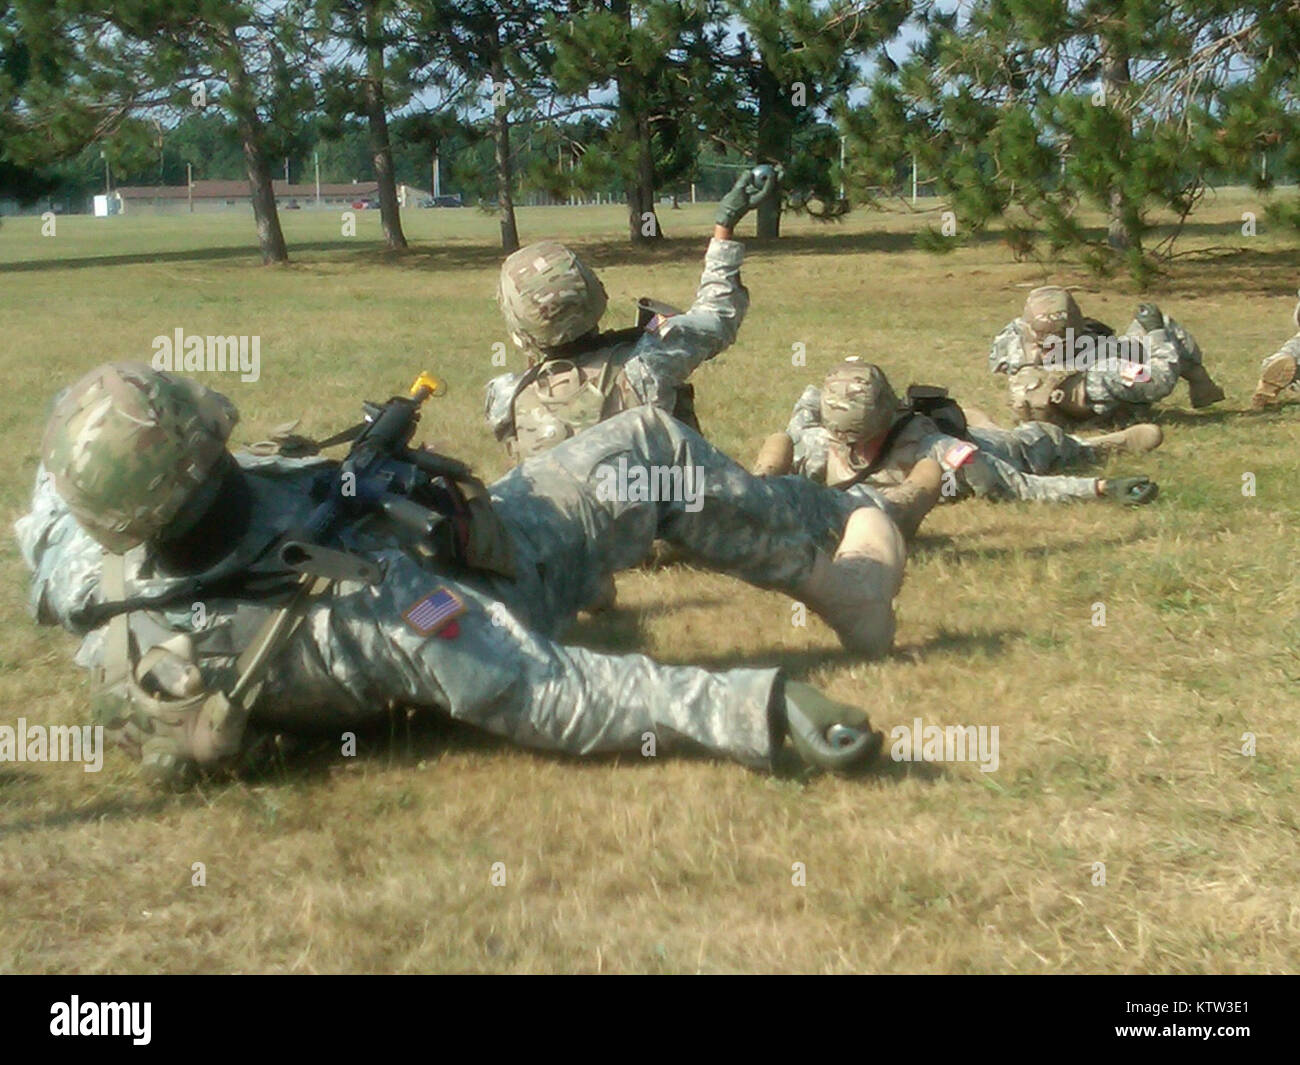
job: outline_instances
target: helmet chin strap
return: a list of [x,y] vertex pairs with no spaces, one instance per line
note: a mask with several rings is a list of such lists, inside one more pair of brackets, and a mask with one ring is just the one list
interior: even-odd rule
[[228,555],[247,530],[251,516],[251,494],[242,469],[229,452],[225,452],[210,475],[186,501],[175,519],[155,537],[152,543],[158,558],[160,569],[171,574],[203,572]]

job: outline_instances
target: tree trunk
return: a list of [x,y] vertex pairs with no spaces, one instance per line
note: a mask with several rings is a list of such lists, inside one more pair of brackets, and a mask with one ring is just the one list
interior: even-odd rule
[[[1118,253],[1141,248],[1141,235],[1137,228],[1137,219],[1120,183],[1111,185],[1108,201],[1108,245]],[[1117,114],[1127,116],[1127,94],[1130,84],[1130,73],[1128,56],[1122,45],[1112,42],[1103,42],[1103,90],[1107,106],[1115,109]]]
[[242,146],[261,254],[264,264],[287,263],[289,256],[278,216],[269,163],[264,150],[262,124],[257,114],[243,61],[232,33],[232,45],[227,54],[233,110]]
[[[758,105],[756,139],[756,162],[780,165],[789,159],[792,149],[794,119],[791,104],[775,74],[760,56],[757,78],[757,95]],[[781,199],[775,196],[756,208],[757,236],[762,239],[774,239],[780,237]]]
[[395,179],[391,144],[388,131],[383,83],[384,71],[384,50],[381,37],[382,21],[378,16],[373,3],[368,3],[365,10],[366,52],[367,74],[364,84],[364,104],[368,125],[369,143],[378,190],[381,221],[387,245],[390,250],[402,250],[408,247],[402,226]]
[[635,243],[648,243],[662,239],[663,235],[656,211],[656,191],[654,177],[653,156],[648,116],[643,113],[631,113],[629,117],[635,143],[636,157],[636,167],[634,175],[628,184],[629,230],[631,240]]
[[[494,107],[493,126],[493,135],[502,245],[503,251],[509,254],[517,250],[520,245],[512,193],[513,177],[510,142],[510,124],[508,106],[504,102]],[[493,65],[494,96],[498,86],[505,86],[504,65],[499,61]]]
[[[648,115],[645,110],[645,91],[635,74],[629,73],[616,79],[620,131],[634,154],[633,170],[625,179],[625,189],[628,212],[629,238],[634,243],[648,243],[662,239],[663,235],[656,212],[653,149]],[[621,17],[631,29],[632,20],[631,5],[625,0],[615,0],[610,10]]]

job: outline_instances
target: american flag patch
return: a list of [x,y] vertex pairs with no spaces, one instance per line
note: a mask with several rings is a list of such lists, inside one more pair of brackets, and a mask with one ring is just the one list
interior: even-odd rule
[[977,446],[969,442],[961,442],[950,447],[944,457],[945,464],[954,469],[958,468],[971,459],[978,450]]
[[1126,384],[1144,383],[1150,380],[1150,370],[1145,364],[1129,361],[1123,361],[1120,366],[1120,374],[1122,381]]
[[437,633],[466,611],[465,603],[454,593],[445,587],[441,586],[408,608],[403,615],[407,623],[420,635],[425,636]]

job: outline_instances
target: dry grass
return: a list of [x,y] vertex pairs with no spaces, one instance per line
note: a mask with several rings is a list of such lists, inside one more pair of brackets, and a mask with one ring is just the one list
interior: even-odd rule
[[[1250,197],[1224,194],[1205,209],[1189,245],[1243,245],[1235,258],[1181,262],[1154,295],[1196,332],[1229,402],[1194,415],[1181,388],[1164,415],[1168,444],[1142,465],[1163,483],[1160,502],[1141,511],[969,503],[940,510],[926,525],[909,569],[896,654],[878,665],[853,661],[818,622],[797,630],[782,597],[684,568],[625,574],[613,622],[579,625],[575,638],[696,664],[776,663],[867,706],[885,728],[913,720],[1000,726],[1001,768],[888,764],[864,780],[781,781],[708,760],[574,762],[517,751],[457,728],[412,732],[403,721],[365,743],[361,758],[298,761],[264,779],[159,797],[140,785],[115,753],[98,777],[71,766],[0,766],[0,970],[73,971],[1293,971],[1300,967],[1296,690],[1300,595],[1293,580],[1298,409],[1244,413],[1259,362],[1288,334],[1295,249],[1281,233],[1241,239],[1236,229]],[[415,252],[395,262],[374,248],[372,215],[356,241],[337,239],[332,216],[285,216],[297,261],[282,271],[252,265],[247,218],[59,220],[59,237],[41,238],[33,221],[6,219],[0,234],[0,323],[9,396],[0,423],[10,470],[0,488],[6,518],[23,510],[48,397],[59,384],[105,358],[148,357],[151,337],[174,330],[262,335],[262,380],[223,385],[244,411],[244,441],[297,414],[316,432],[346,424],[359,397],[386,395],[426,365],[453,379],[433,436],[491,473],[504,467],[479,418],[479,398],[502,327],[494,308],[493,222],[470,210],[412,213]],[[745,274],[754,305],[738,346],[697,375],[702,423],[723,447],[745,458],[784,417],[795,393],[834,359],[856,351],[884,362],[896,379],[950,383],[965,401],[1002,411],[1002,389],[983,369],[988,339],[1044,274],[991,239],[938,259],[910,250],[916,216],[860,214],[832,231],[795,221],[783,246],[753,246]],[[703,247],[704,208],[666,214],[673,241],[648,252],[623,247],[618,209],[523,211],[525,236],[575,236],[602,268],[617,320],[640,294],[689,300]],[[10,540],[0,563],[0,723],[79,721],[87,688],[69,662],[72,640],[29,623],[21,564]],[[1081,285],[1087,312],[1122,325],[1136,297],[1121,281],[1099,283],[1065,266],[1055,276]],[[1259,737],[1255,758],[1238,753],[1245,731]],[[806,344],[808,368],[790,366],[793,344]],[[207,886],[191,886],[191,864],[205,862]],[[807,886],[792,886],[792,863],[807,863]],[[489,885],[492,863],[505,863],[506,886]],[[1242,496],[1242,473],[1256,474],[1258,495]],[[1096,602],[1106,604],[1106,627],[1090,624]],[[1105,862],[1106,886],[1093,886],[1093,862]]]

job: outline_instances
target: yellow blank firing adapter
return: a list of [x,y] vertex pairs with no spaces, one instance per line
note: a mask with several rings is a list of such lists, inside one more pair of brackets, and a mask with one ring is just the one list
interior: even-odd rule
[[426,388],[428,396],[437,397],[446,393],[446,382],[424,370],[417,378],[411,387],[410,393],[413,397]]

